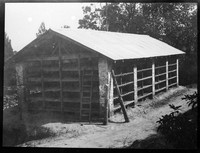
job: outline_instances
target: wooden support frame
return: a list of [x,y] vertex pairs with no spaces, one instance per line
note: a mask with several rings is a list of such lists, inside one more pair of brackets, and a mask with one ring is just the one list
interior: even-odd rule
[[177,81],[176,79],[177,85],[178,88],[179,84],[179,59],[177,57],[176,62],[176,64],[177,68],[176,66],[177,73],[176,71],[177,75],[176,73],[177,77]]
[[58,43],[57,46],[58,44],[59,58],[59,75],[60,89],[60,94],[61,108],[62,113],[63,111],[63,94],[62,79],[62,62],[61,47],[61,43],[60,42],[56,42]]
[[136,104],[138,101],[138,92],[137,89],[138,91],[137,86],[137,80],[138,82],[137,77],[137,67],[135,64],[133,69],[134,75],[134,99]]
[[155,96],[155,63],[153,59],[152,62],[152,96]]
[[169,88],[169,85],[168,76],[169,78],[168,73],[168,60],[166,60],[166,90],[170,89]]

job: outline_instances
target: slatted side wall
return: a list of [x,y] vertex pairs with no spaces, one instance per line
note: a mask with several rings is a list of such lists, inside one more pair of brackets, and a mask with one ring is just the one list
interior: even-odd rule
[[[94,72],[93,93],[91,109],[92,109],[92,119],[97,120],[99,115],[99,101],[98,96],[99,98],[98,92],[99,94],[98,87],[99,83],[98,82],[98,59],[89,55],[85,54],[74,54],[62,55],[59,59],[59,55],[56,51],[53,55],[40,58],[40,59],[37,58],[29,59],[26,64],[27,66],[26,70],[27,74],[26,76],[27,82],[27,87],[29,91],[28,94],[27,99],[30,111],[31,110],[51,111],[58,112],[62,112],[65,116],[70,118],[79,120],[80,114],[80,106],[82,101],[81,96],[82,85],[81,79],[83,71],[88,70],[93,70]],[[61,54],[64,54],[64,48],[60,48]]]
[[[119,85],[124,102],[126,106],[131,105],[133,105],[139,101],[143,100],[147,98],[153,98],[154,95],[160,93],[158,92],[166,91],[170,88],[176,86],[178,86],[178,61],[177,57],[171,57],[169,58],[163,57],[155,59],[146,59],[134,61],[126,60],[128,61],[118,61],[114,63],[114,66],[115,76]],[[118,98],[116,95],[116,90],[114,86],[114,107],[113,111],[120,109]]]

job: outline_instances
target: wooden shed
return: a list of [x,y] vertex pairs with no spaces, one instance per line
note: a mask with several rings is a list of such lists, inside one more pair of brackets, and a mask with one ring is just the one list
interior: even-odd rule
[[155,39],[147,35],[130,34],[124,33],[89,30],[77,29],[78,30],[64,29],[55,30],[49,29],[46,33],[40,36],[27,45],[10,60],[16,63],[17,80],[19,100],[21,107],[26,106],[28,110],[45,111],[51,111],[64,114],[67,119],[82,121],[104,121],[105,116],[111,116],[115,110],[121,109],[120,102],[122,101],[124,106],[133,105],[146,98],[153,98],[154,95],[162,91],[165,91],[174,86],[178,86],[178,70],[179,64],[178,59],[178,55],[185,53],[161,41]]

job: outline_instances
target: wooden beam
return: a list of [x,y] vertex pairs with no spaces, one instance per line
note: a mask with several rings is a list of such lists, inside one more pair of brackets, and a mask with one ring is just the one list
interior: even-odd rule
[[40,66],[41,70],[41,76],[42,90],[42,97],[43,105],[43,109],[45,109],[45,98],[44,91],[45,93],[44,88],[44,82],[43,69],[43,59],[41,59],[41,68]]
[[166,90],[170,89],[169,88],[169,83],[168,80],[169,82],[168,77],[169,77],[168,74],[168,60],[166,60]]
[[177,77],[177,81],[176,79],[177,83],[177,86],[179,86],[179,61],[177,57],[176,62],[176,66],[177,64],[176,70],[177,68],[177,75],[176,73]]
[[124,105],[124,103],[120,92],[116,78],[113,76],[115,75],[113,70],[112,69],[112,74],[114,81],[115,87],[116,85],[117,92],[119,99],[120,104],[124,115],[125,122],[129,122],[129,119],[127,114],[126,109]]
[[152,96],[155,96],[155,63],[153,59],[152,64]]
[[105,112],[104,121],[104,125],[107,125],[108,123],[108,106],[109,96],[109,92],[108,94],[109,90],[109,85],[107,85],[109,84],[105,85],[105,94],[106,94],[105,98],[106,96],[105,101]]
[[78,55],[78,68],[79,78],[79,82],[80,96],[80,100],[81,98],[80,103],[80,112],[79,119],[81,122],[81,118],[82,104],[82,80],[81,76],[82,78],[81,73],[81,68],[80,59],[80,55]]
[[137,67],[135,64],[133,69],[134,75],[134,98],[136,104],[138,101],[138,97],[137,84]]
[[60,44],[61,46],[60,42],[56,42],[58,43],[57,46],[58,44],[59,58],[59,75],[60,89],[60,94],[61,106],[61,110],[63,113],[63,95],[62,80],[62,59],[61,52],[61,48]]

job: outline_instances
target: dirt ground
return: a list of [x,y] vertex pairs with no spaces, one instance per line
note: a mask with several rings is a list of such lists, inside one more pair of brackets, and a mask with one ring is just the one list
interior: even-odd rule
[[31,141],[18,145],[20,147],[38,147],[75,148],[121,148],[129,146],[134,142],[146,139],[153,136],[157,135],[156,129],[158,125],[155,121],[158,121],[161,116],[169,113],[172,111],[167,104],[174,104],[175,106],[182,105],[181,112],[184,112],[188,110],[187,103],[180,99],[186,94],[191,94],[198,90],[196,87],[185,87],[179,86],[178,88],[170,89],[168,92],[155,96],[153,100],[146,100],[142,102],[137,103],[134,108],[128,108],[127,111],[130,121],[129,123],[124,123],[123,114],[119,113],[115,114],[109,121],[108,125],[102,125],[102,123],[73,123],[51,122],[41,125],[49,130],[55,134],[50,137],[38,140]]

